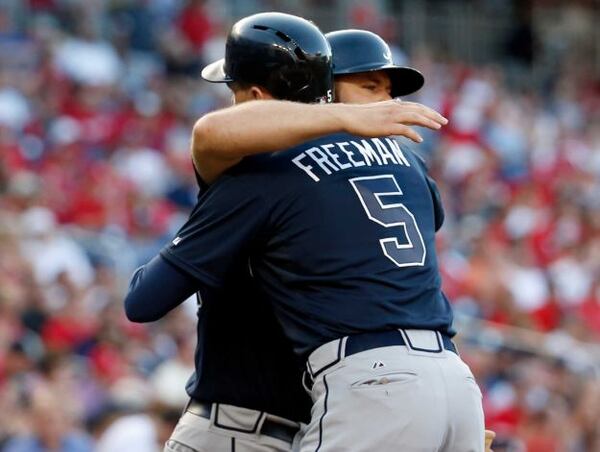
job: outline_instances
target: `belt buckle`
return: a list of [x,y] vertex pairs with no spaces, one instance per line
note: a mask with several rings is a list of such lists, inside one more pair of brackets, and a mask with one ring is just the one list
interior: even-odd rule
[[278,439],[291,444],[294,440],[294,438],[300,429],[300,425],[294,422],[288,421],[287,422],[282,418],[270,415],[267,414],[264,419],[257,433],[263,435]]

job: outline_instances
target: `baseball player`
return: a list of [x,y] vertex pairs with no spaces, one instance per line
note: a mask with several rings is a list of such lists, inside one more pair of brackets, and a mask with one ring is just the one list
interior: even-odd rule
[[[212,451],[231,450],[290,451],[300,423],[310,420],[311,399],[302,387],[302,363],[296,362],[290,342],[284,335],[267,301],[258,291],[244,261],[238,267],[233,269],[227,282],[218,288],[203,287],[198,310],[198,340],[195,358],[195,370],[186,388],[191,399],[175,430],[165,447],[165,451]],[[198,288],[197,282],[169,264],[161,268],[162,261],[158,259],[136,271],[125,304],[128,317],[133,321],[144,322],[157,320],[185,299],[188,287]],[[317,28],[303,20],[289,16],[284,19],[297,29],[295,41],[302,47],[321,35]],[[307,76],[326,78],[331,63],[327,59],[305,69]],[[276,52],[269,55],[257,55],[255,62],[261,65],[275,64],[283,57]],[[321,97],[309,92],[289,96],[291,100],[308,101]],[[160,271],[160,280],[146,277],[156,266]],[[272,19],[263,15],[259,26],[271,26]],[[199,178],[201,189],[200,202],[207,185]],[[292,81],[287,86],[291,92],[300,87]],[[323,88],[318,93],[328,94]],[[309,56],[310,48],[303,51]]]
[[[483,432],[471,427],[482,419],[478,390],[468,369],[453,352],[450,306],[440,292],[432,238],[435,227],[435,201],[420,162],[386,138],[367,140],[348,135],[329,136],[276,154],[246,159],[213,183],[178,236],[146,270],[137,273],[131,290],[144,293],[157,268],[172,264],[169,272],[180,275],[180,282],[171,286],[179,299],[198,286],[219,289],[238,262],[248,262],[261,288],[266,292],[299,357],[308,361],[314,403],[312,417],[301,450],[395,450],[400,444],[403,450],[482,450]],[[270,80],[245,79],[243,71],[224,73],[239,100],[269,91]],[[294,38],[294,30],[275,20],[272,26],[248,22],[231,33],[229,45],[247,24],[266,34],[275,30],[279,47],[292,46],[292,51],[302,50]],[[280,79],[279,68],[271,67],[268,74]],[[451,414],[448,406],[460,401]],[[160,292],[150,291],[147,295],[158,296]],[[161,267],[159,278],[167,271]],[[230,65],[238,69],[245,65]]]
[[[242,106],[221,110],[203,118],[197,123],[195,135],[202,138],[192,140],[192,154],[195,166],[206,182],[212,182],[226,169],[236,164],[245,156],[291,147],[329,133],[348,132],[363,136],[402,135],[420,144],[422,138],[411,126],[421,126],[436,130],[447,123],[446,119],[433,110],[423,105],[410,102],[394,103],[391,99],[417,92],[425,84],[422,74],[413,68],[397,66],[393,63],[390,48],[380,36],[365,30],[342,30],[325,34],[333,50],[333,71],[335,78],[335,104],[326,106],[277,101],[264,102],[247,102]],[[219,64],[204,68],[203,77],[208,81],[223,82]],[[346,104],[371,104],[359,106]]]
[[[201,308],[199,308],[198,339],[196,358],[196,370],[186,387],[191,399],[181,423],[164,450],[201,450],[209,444],[214,449],[233,447],[242,448],[249,443],[261,445],[269,450],[289,450],[300,421],[307,422],[310,417],[310,400],[302,388],[300,368],[294,361],[290,345],[275,320],[272,312],[256,290],[254,281],[250,278],[246,267],[242,266],[231,278],[231,282],[221,291],[203,290]],[[153,297],[153,303],[149,304],[144,296],[137,297],[129,296],[127,300],[127,313],[132,320],[144,322],[157,320],[183,299],[170,292],[170,299],[163,304],[157,302],[156,293],[163,287],[177,287],[165,272],[157,287],[149,291]],[[237,436],[223,435],[224,429],[213,423],[220,418],[243,420],[246,425],[235,423],[227,428],[238,430]],[[221,434],[207,432],[206,424]],[[202,190],[206,189],[205,181],[199,180]],[[238,414],[235,419],[231,414],[232,410]],[[361,125],[362,116],[355,119]],[[254,421],[265,418],[258,424]]]
[[[325,34],[333,50],[336,101],[347,103],[367,103],[391,100],[392,98],[412,94],[422,87],[424,80],[419,72],[411,68],[398,66],[393,63],[388,45],[376,34],[363,30],[342,30]],[[286,130],[278,119],[267,116],[261,110],[267,103],[254,103],[255,119],[248,116],[246,124],[235,127],[235,120],[231,121],[233,127],[228,130],[231,137],[232,129],[243,129],[249,126],[251,130],[256,130],[253,123],[260,122],[257,126],[266,131],[264,135],[253,134],[248,141],[240,138],[234,140],[239,146],[232,155],[238,156],[248,151],[247,146],[263,149],[275,148],[280,144],[273,141],[273,136],[279,133],[288,135],[288,140],[302,142],[311,131],[316,134],[323,130],[318,118],[311,114],[315,109],[307,105],[289,105],[281,101],[279,109],[292,108],[297,116],[303,109],[308,123],[304,122],[305,130],[298,130],[297,126]],[[195,164],[201,168],[205,163],[215,171],[227,164],[229,155],[221,155],[216,162],[212,161],[213,155],[209,152],[204,155],[205,148],[198,146],[193,147]],[[489,451],[495,434],[493,431],[485,430],[485,448]],[[420,139],[406,133],[409,129],[398,130],[416,142]],[[432,190],[438,198],[436,184],[431,180]],[[414,104],[404,102],[401,107],[419,107]],[[222,146],[217,146],[214,152],[222,152]],[[208,176],[214,178],[219,175],[214,173]],[[356,126],[350,122],[349,128]],[[264,129],[271,127],[270,133]],[[443,219],[443,211],[440,216]]]

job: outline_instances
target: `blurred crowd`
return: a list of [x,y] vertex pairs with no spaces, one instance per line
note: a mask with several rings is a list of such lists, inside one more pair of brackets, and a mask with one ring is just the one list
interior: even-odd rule
[[[184,386],[193,369],[196,309],[192,301],[151,326],[132,324],[123,316],[122,299],[131,272],[161,248],[185,219],[198,194],[189,154],[189,135],[195,119],[230,102],[227,90],[198,81],[199,67],[223,53],[223,25],[201,0],[179,0],[91,2],[31,0],[26,25],[17,26],[7,10],[0,10],[0,450],[9,452],[60,451],[154,451],[168,436],[186,401]],[[600,344],[600,84],[588,71],[561,65],[542,86],[514,88],[503,66],[472,67],[422,49],[414,50],[410,63],[424,73],[427,83],[414,99],[441,111],[451,122],[442,133],[425,133],[426,142],[415,149],[427,159],[443,194],[447,220],[439,235],[439,254],[445,290],[459,314],[486,320],[500,331],[512,325],[548,334],[545,345],[569,356],[586,343]],[[600,451],[600,378],[564,360],[544,358],[514,349],[474,347],[464,340],[463,356],[472,366],[482,388],[488,426],[499,432],[497,451]]]
[[[438,241],[445,290],[457,312],[491,321],[500,331],[508,324],[549,334],[542,348],[554,348],[565,360],[544,360],[513,351],[467,351],[463,357],[472,364],[483,390],[487,426],[498,431],[500,438],[515,437],[508,450],[547,451],[600,451],[600,386],[596,376],[578,372],[581,363],[568,363],[569,359],[580,352],[579,343],[600,343],[600,84],[589,75],[567,67],[542,91],[511,89],[502,70],[491,67],[477,69],[416,55],[412,63],[426,74],[428,84],[417,99],[428,105],[436,107],[450,119],[450,124],[441,135],[432,138],[423,146],[443,196],[447,219]],[[598,350],[586,361],[595,360],[596,370],[600,357]]]

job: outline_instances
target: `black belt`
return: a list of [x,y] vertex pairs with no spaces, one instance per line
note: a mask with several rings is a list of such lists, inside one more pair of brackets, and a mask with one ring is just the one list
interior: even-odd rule
[[445,350],[449,350],[458,355],[457,349],[449,336],[443,333],[437,333],[438,342],[436,349],[425,349],[417,347],[410,342],[410,338],[407,334],[406,340],[404,336],[399,330],[390,330],[388,331],[356,334],[347,337],[343,355],[341,349],[342,341],[338,350],[337,358],[318,369],[313,369],[309,366],[309,372],[305,373],[303,377],[303,383],[309,390],[313,384],[308,380],[313,379],[326,369],[330,368],[340,362],[343,356],[346,357],[365,351],[377,348],[391,346],[406,346],[413,350],[435,354],[436,353],[441,353]]
[[407,337],[409,344],[407,344],[403,335],[397,330],[390,331],[369,333],[364,333],[348,336],[346,343],[344,356],[348,356],[368,350],[381,347],[392,346],[408,346],[414,350],[435,353],[441,353],[444,349],[458,354],[457,350],[450,337],[442,333],[438,334],[438,339],[441,335],[442,343],[438,343],[438,350],[426,349],[421,349],[410,344],[410,338]]
[[[239,430],[240,432],[247,433],[251,433],[265,435],[271,437],[290,443],[292,443],[299,428],[282,423],[270,418],[267,416],[264,420],[260,430],[252,431]],[[188,412],[207,419],[211,419],[213,404],[200,402],[195,400],[191,400],[186,409]],[[229,427],[227,428],[231,430],[238,431]]]

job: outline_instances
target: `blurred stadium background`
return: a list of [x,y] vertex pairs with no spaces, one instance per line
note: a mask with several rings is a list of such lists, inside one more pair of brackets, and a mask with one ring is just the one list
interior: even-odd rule
[[600,2],[593,0],[406,0],[402,1],[304,0],[0,0],[0,450],[11,452],[57,451],[152,452],[166,439],[186,399],[182,388],[191,371],[195,338],[195,305],[185,305],[159,323],[141,326],[129,323],[123,315],[122,297],[132,270],[152,256],[183,222],[197,194],[187,143],[192,124],[202,114],[230,103],[227,90],[198,81],[198,68],[223,54],[224,34],[234,20],[253,12],[275,10],[296,13],[315,21],[325,31],[354,27],[376,31],[392,44],[397,62],[406,62],[425,73],[427,84],[413,99],[438,109],[452,120],[440,135],[429,133],[418,149],[429,162],[445,199],[447,219],[438,239],[445,289],[456,309],[461,353],[472,367],[482,388],[488,427],[498,431],[496,451],[569,452],[600,451],[600,26]]

